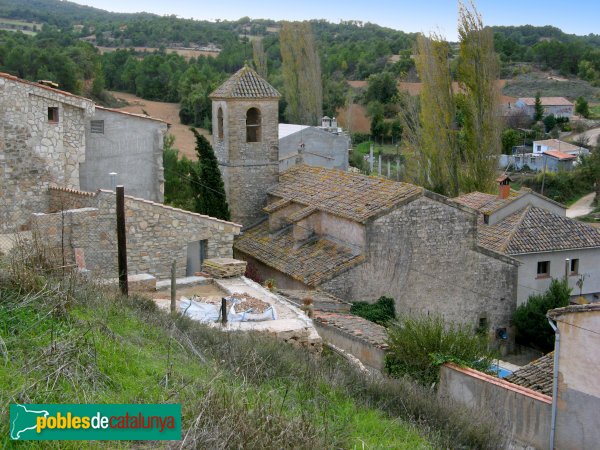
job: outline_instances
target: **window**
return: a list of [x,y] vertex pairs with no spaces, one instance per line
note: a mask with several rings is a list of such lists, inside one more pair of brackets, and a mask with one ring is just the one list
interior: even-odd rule
[[104,120],[92,120],[90,123],[91,133],[100,134],[104,134]]
[[58,107],[48,107],[48,122],[51,123],[58,123],[59,119],[59,112]]
[[224,138],[223,121],[223,112],[221,107],[219,107],[217,116],[218,118],[217,125],[218,123],[218,138],[222,140]]
[[539,261],[537,264],[537,276],[538,278],[549,277],[550,273],[550,261]]
[[247,135],[246,138],[246,142],[261,142],[261,118],[260,111],[256,108],[250,108],[247,113],[246,120],[246,131]]
[[579,259],[571,259],[570,262],[570,271],[571,275],[577,275],[579,271]]

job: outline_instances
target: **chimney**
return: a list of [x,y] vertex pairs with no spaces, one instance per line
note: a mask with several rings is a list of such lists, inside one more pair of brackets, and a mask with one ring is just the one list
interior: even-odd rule
[[512,180],[505,174],[495,180],[498,184],[498,198],[500,199],[504,199],[508,198],[510,191],[510,183]]

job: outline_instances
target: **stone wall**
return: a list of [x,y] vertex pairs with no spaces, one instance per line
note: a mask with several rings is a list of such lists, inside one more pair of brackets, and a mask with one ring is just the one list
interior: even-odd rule
[[[219,108],[223,109],[223,139],[219,138],[217,119],[213,119],[213,146],[223,178],[233,221],[248,226],[255,222],[265,215],[262,211],[267,199],[267,190],[277,183],[279,171],[278,128],[278,103],[277,99],[253,100],[230,99],[214,101],[212,108],[213,118],[217,118]],[[261,142],[246,142],[246,113],[251,108],[258,108],[261,113]]]
[[440,196],[429,193],[367,224],[366,261],[321,285],[322,289],[348,301],[364,300],[375,301],[381,296],[389,296],[395,298],[397,314],[409,313],[438,314],[449,320],[477,327],[483,318],[488,325],[490,333],[495,335],[497,328],[506,328],[512,341],[514,337],[510,331],[511,318],[516,305],[516,296],[518,263],[511,259],[476,247],[476,217],[474,213]]
[[[0,75],[0,178],[2,185],[0,192],[0,231],[11,231],[17,229],[27,221],[32,212],[46,211],[47,207],[47,198],[43,195],[48,186],[53,183],[76,189],[79,189],[79,164],[85,160],[85,141],[84,124],[94,111],[93,101],[33,83],[24,81],[8,75]],[[49,121],[48,108],[57,108],[57,121]]]
[[[177,260],[177,277],[184,277],[186,273],[188,244],[202,240],[207,240],[208,258],[225,257],[232,257],[233,236],[239,234],[240,226],[236,224],[174,208],[142,199],[126,196],[125,200],[128,258],[128,270],[130,274],[149,273],[159,278],[169,278],[172,261]],[[51,189],[51,204],[62,204],[64,209],[80,208],[85,201],[88,208],[68,212],[72,217],[77,217],[77,226],[68,231],[72,234],[71,247],[87,248],[79,242],[90,242],[90,246],[96,245],[103,254],[99,261],[94,260],[95,251],[88,251],[92,256],[86,256],[86,264],[94,266],[101,263],[105,272],[116,273],[116,198],[114,193],[107,191],[100,191],[92,195],[61,189]],[[62,216],[60,212],[55,214],[36,215],[35,221],[39,222],[45,215],[47,221],[55,221]],[[41,229],[48,229],[49,225],[44,225]],[[108,268],[112,263],[115,269]],[[94,203],[93,209],[88,207]]]
[[[474,415],[484,420],[497,424],[503,431],[503,435],[509,442],[505,443],[505,448],[522,448],[527,445],[539,449],[549,448],[549,443],[551,423],[551,411],[552,399],[545,395],[474,370],[466,368],[461,368],[452,364],[444,364],[440,370],[440,381],[438,385],[438,396],[443,400],[450,400],[471,409]],[[515,443],[518,446],[508,446]]]
[[109,173],[113,172],[117,173],[116,184],[125,186],[126,192],[133,196],[162,203],[164,195],[163,150],[163,137],[167,130],[167,124],[162,121],[98,107],[91,120],[103,122],[103,132],[92,132],[89,121],[86,126],[86,139],[85,162],[81,164],[80,173],[81,190],[94,191],[98,189],[112,189]]

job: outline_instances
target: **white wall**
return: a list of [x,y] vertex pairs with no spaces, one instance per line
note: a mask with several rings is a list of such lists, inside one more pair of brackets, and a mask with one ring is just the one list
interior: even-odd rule
[[[525,303],[529,295],[543,293],[548,289],[552,278],[563,278],[565,271],[565,258],[579,258],[579,274],[588,274],[584,281],[583,294],[590,301],[594,301],[593,294],[600,294],[600,248],[595,249],[576,250],[520,255],[513,256],[523,263],[519,267],[518,275],[517,306]],[[537,278],[537,261],[550,261],[550,278]],[[576,285],[578,275],[569,275],[569,286],[573,288],[572,295],[579,296],[579,289]]]

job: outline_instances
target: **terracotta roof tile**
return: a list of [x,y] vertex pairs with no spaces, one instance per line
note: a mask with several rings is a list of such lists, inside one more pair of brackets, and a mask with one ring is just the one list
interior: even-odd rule
[[477,210],[484,214],[489,214],[497,210],[528,192],[530,191],[517,191],[511,190],[507,199],[502,199],[497,195],[489,194],[475,191],[452,199],[459,203]]
[[308,241],[298,247],[292,235],[292,226],[272,234],[269,231],[267,221],[247,231],[236,239],[234,243],[234,248],[309,286],[316,286],[338,273],[363,261],[364,257],[352,249],[325,238],[320,238]]
[[272,98],[278,99],[282,96],[278,91],[252,69],[247,66],[245,66],[234,74],[213,92],[208,96],[211,98]]
[[568,154],[557,150],[548,150],[550,151],[546,151],[543,153],[559,160],[572,160],[577,158],[577,156]]
[[566,217],[555,214],[541,208],[531,206],[527,206],[493,225],[478,224],[478,243],[485,248],[510,255],[545,252],[551,251],[600,247],[600,230],[589,225]]
[[554,358],[554,352],[552,352],[526,365],[504,378],[504,380],[520,386],[528,388],[552,397]]
[[[563,97],[540,97],[541,104],[544,106],[573,106],[573,103],[567,99]],[[535,98],[528,97],[530,98],[518,98],[524,103],[529,106],[535,106]]]
[[371,217],[389,209],[404,201],[422,194],[423,188],[408,184],[338,170],[301,165],[290,168],[281,174],[279,184],[268,192],[272,195],[321,210],[341,217],[360,222],[364,222]]

